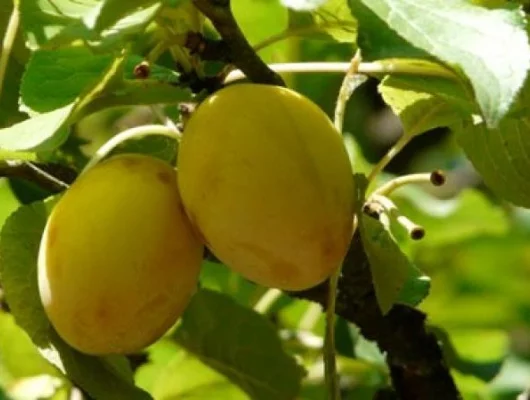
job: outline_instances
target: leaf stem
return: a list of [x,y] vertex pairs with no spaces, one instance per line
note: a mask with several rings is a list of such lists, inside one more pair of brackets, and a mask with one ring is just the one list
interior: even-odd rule
[[16,36],[18,30],[20,17],[19,8],[19,2],[14,0],[13,4],[13,8],[5,33],[0,54],[0,98],[2,93],[4,80],[7,69],[9,59],[13,46]]
[[405,147],[414,136],[412,135],[403,134],[398,140],[379,161],[373,168],[368,177],[368,183],[369,185],[374,181],[377,176],[400,151]]
[[416,183],[430,183],[432,180],[432,173],[419,173],[415,174],[411,174],[397,177],[398,178],[393,179],[382,185],[373,192],[371,196],[376,195],[387,196],[400,187],[406,185]]
[[120,144],[125,141],[130,139],[153,135],[161,135],[173,138],[179,141],[181,137],[180,133],[175,132],[173,129],[162,125],[145,125],[128,129],[117,134],[100,147],[92,158],[83,169],[82,174],[89,170],[105,157]]

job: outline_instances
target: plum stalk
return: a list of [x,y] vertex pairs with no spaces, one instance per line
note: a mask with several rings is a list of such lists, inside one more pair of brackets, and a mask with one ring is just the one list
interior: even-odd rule
[[14,0],[13,9],[11,15],[9,19],[5,34],[0,53],[0,98],[2,93],[4,77],[7,70],[7,66],[16,36],[18,29],[20,17],[19,10],[19,2]]
[[160,135],[172,138],[179,141],[181,137],[180,133],[171,127],[160,125],[145,125],[143,126],[135,127],[121,132],[113,137],[98,149],[94,156],[86,165],[82,172],[82,174],[89,170],[105,157],[120,144],[129,139],[138,138],[153,135]]

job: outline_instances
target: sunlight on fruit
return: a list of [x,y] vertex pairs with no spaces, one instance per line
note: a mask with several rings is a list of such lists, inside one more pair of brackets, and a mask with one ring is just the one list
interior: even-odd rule
[[254,282],[267,286],[290,290],[301,290],[315,285],[326,279],[341,263],[351,238],[354,207],[354,187],[349,160],[341,138],[324,112],[306,98],[286,88],[252,84],[239,84],[221,90],[205,101],[193,115],[186,127],[180,148],[178,164],[179,185],[183,202],[190,219],[214,253],[228,266]]
[[135,155],[119,155],[99,164],[78,179],[55,206],[48,221],[41,244],[38,265],[40,295],[47,314],[60,336],[73,347],[90,354],[130,353],[139,350],[157,340],[180,316],[196,288],[203,251],[202,246],[193,234],[179,197],[175,172],[167,163],[145,156]]

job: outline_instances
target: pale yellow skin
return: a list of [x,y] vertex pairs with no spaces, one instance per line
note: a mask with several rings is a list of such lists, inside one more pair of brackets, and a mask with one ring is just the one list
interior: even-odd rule
[[40,295],[47,315],[60,336],[73,347],[88,354],[121,354],[135,352],[154,342],[174,324],[185,308],[196,289],[204,247],[194,234],[183,209],[178,191],[175,171],[164,162],[142,155],[119,155],[99,164],[78,179],[69,189],[54,208],[49,219],[41,242],[38,264],[38,275]]
[[185,129],[179,152],[178,171],[180,192],[188,215],[205,242],[224,263],[250,280],[265,286],[291,290],[302,290],[322,282],[339,266],[344,257],[351,239],[354,208],[354,185],[350,163],[341,138],[324,112],[308,99],[288,89],[254,84],[240,84],[223,89],[205,100],[193,114]]

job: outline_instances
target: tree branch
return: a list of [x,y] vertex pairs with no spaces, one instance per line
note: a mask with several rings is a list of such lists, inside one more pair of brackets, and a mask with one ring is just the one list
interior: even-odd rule
[[282,78],[268,67],[259,57],[253,49],[241,31],[230,9],[230,0],[193,0],[194,5],[207,17],[210,19],[224,41],[228,53],[227,58],[249,78],[252,82],[286,86]]
[[[394,388],[400,400],[458,400],[460,396],[447,367],[435,336],[427,331],[425,324],[426,315],[420,311],[403,305],[395,305],[387,315],[382,315],[376,299],[369,264],[358,233],[356,232],[345,260],[338,286],[338,295],[336,305],[337,314],[358,326],[365,338],[375,341],[386,355]],[[306,299],[317,302],[326,307],[328,284],[324,283],[306,291],[288,293],[292,296]]]
[[26,161],[14,160],[5,160],[0,162],[0,177],[11,178],[18,178],[32,182],[51,193],[58,193],[65,190],[72,181],[76,178],[77,174],[73,169],[56,164],[50,164],[34,163]]

